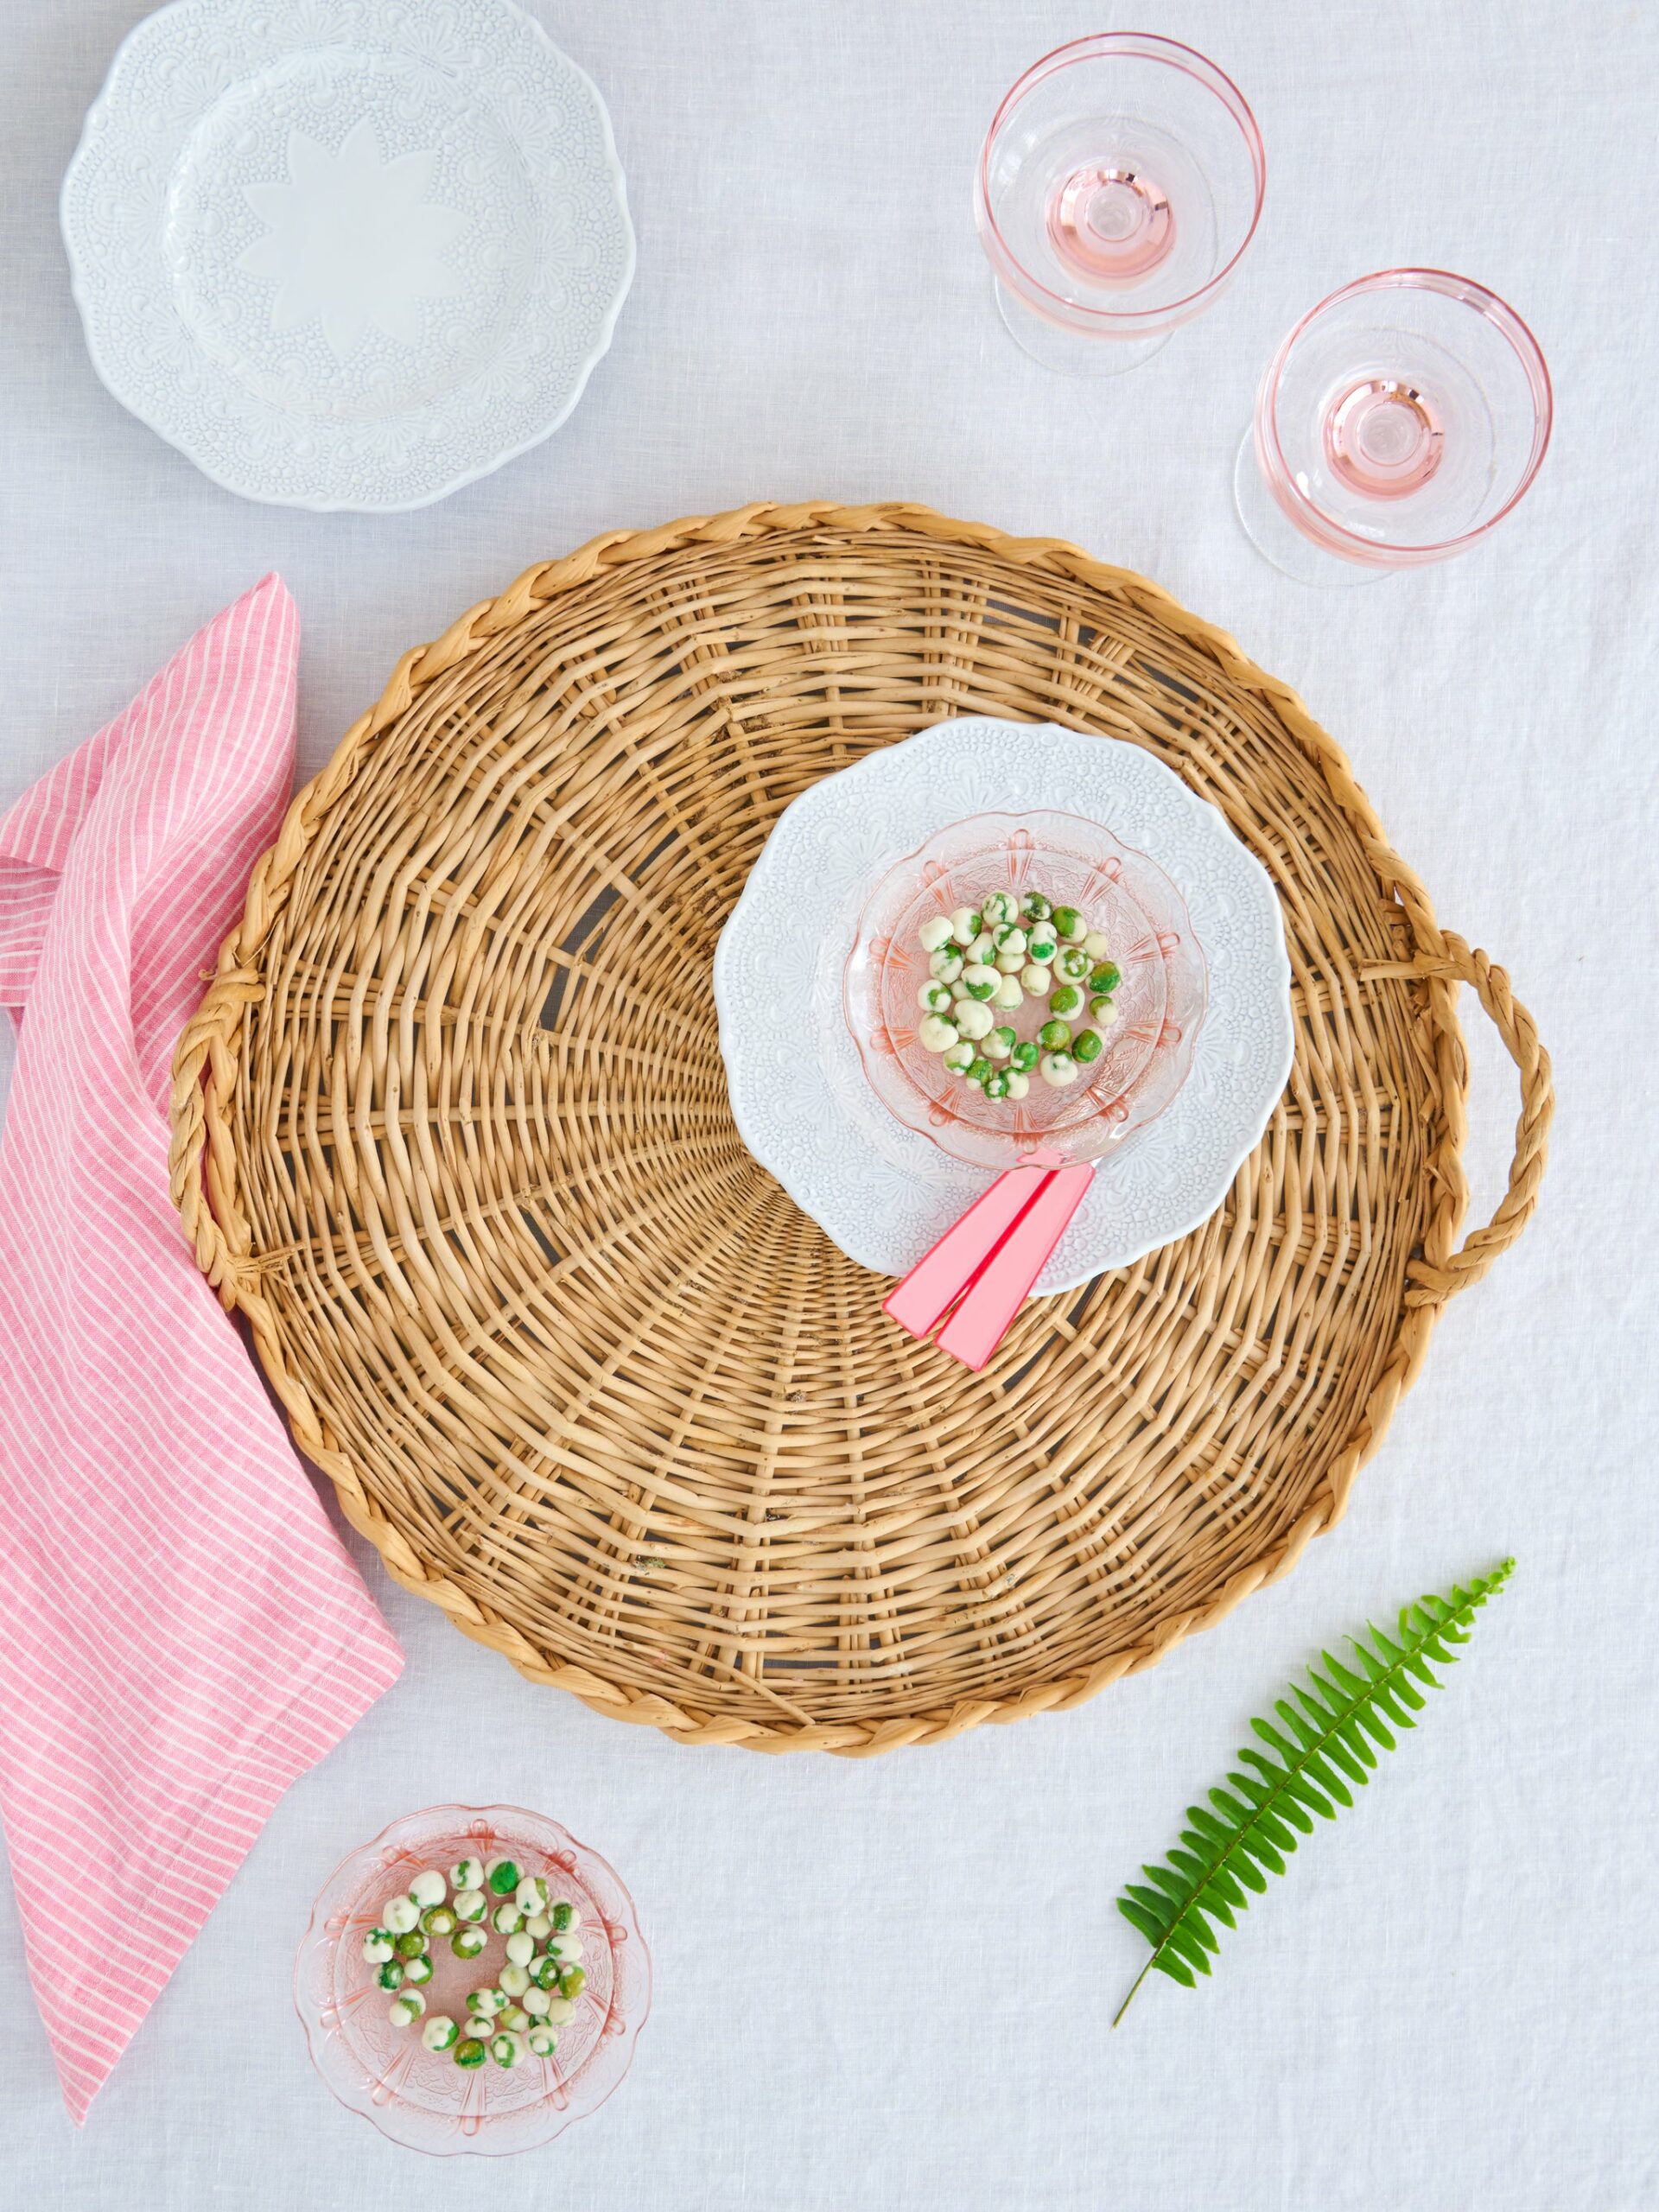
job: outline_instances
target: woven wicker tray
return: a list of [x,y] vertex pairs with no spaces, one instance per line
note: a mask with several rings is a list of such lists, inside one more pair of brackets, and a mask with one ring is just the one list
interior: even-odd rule
[[[810,504],[610,534],[523,577],[400,663],[385,694],[295,803],[177,1056],[173,1190],[202,1268],[242,1313],[296,1433],[395,1577],[533,1677],[686,1741],[867,1753],[1077,1703],[1219,1618],[1333,1523],[1421,1360],[1440,1307],[1517,1236],[1535,1202],[1552,1103],[1548,1062],[1501,970],[1437,925],[1423,885],[1393,852],[1343,755],[1291,694],[1151,583],[1052,541],[1018,541],[915,507]],[[845,1260],[745,1153],[727,1107],[707,972],[717,934],[779,809],[814,779],[950,713],[1052,720],[1143,743],[1218,805],[1281,885],[1294,974],[1298,1056],[1286,1096],[1223,1210],[1199,1231],[1079,1292],[1033,1303],[981,1377],[898,1332],[879,1310],[885,1284]],[[1465,1061],[1453,997],[1471,983],[1519,1067],[1523,1103],[1508,1191],[1492,1222],[1461,1244]]]

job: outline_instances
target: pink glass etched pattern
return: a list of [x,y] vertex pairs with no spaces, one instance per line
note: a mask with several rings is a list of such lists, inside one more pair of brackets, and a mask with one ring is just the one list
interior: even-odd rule
[[[404,1817],[346,1859],[320,1892],[296,1962],[296,2003],[317,2070],[339,2100],[397,2143],[434,2155],[507,2155],[543,2144],[603,2103],[629,2069],[635,2038],[649,2012],[652,1967],[628,1893],[607,1862],[550,1820],[518,1808],[442,1806]],[[363,1936],[378,1923],[381,1905],[427,1866],[446,1872],[461,1857],[515,1856],[525,1872],[544,1874],[555,1895],[575,1904],[581,1916],[587,1984],[550,2058],[525,2057],[516,2068],[459,2069],[449,2053],[427,2051],[418,2025],[397,2029],[386,2018],[391,1999],[360,1954]],[[496,1978],[505,1960],[504,1938],[492,1933],[488,1949],[472,1961],[454,1957],[446,1941],[433,1944],[434,1978],[424,1988],[428,2013],[465,2019],[467,1992]]]
[[[1014,1166],[1039,1152],[1057,1164],[1097,1161],[1153,1120],[1170,1102],[1187,1073],[1207,1001],[1207,968],[1180,893],[1157,864],[1099,825],[1057,811],[984,815],[947,827],[892,868],[871,892],[844,969],[843,1001],[846,1020],[874,1091],[896,1119],[961,1160],[996,1170]],[[1034,1078],[1024,1101],[993,1100],[950,1071],[920,1043],[918,992],[930,969],[916,933],[927,918],[978,904],[995,888],[1020,895],[1032,888],[1079,909],[1105,936],[1123,978],[1114,995],[1118,1019],[1103,1031],[1103,1054],[1074,1084],[1061,1090]],[[1033,1038],[1047,1014],[1046,1001],[1031,997],[1007,1019],[1022,1040]]]
[[1110,374],[1136,365],[1217,296],[1255,234],[1265,189],[1265,160],[1255,118],[1230,79],[1189,47],[1154,35],[1115,31],[1077,40],[1049,54],[1025,73],[1001,104],[984,143],[976,179],[976,218],[1005,323],[1020,345],[1045,365],[1069,374]]
[[1382,271],[1345,286],[1306,315],[1282,343],[1261,385],[1252,428],[1239,451],[1234,480],[1240,518],[1260,551],[1287,573],[1308,582],[1353,582],[1391,569],[1425,565],[1453,556],[1481,540],[1509,514],[1535,479],[1550,437],[1554,406],[1548,369],[1535,341],[1517,315],[1486,288],[1444,270],[1409,269]]

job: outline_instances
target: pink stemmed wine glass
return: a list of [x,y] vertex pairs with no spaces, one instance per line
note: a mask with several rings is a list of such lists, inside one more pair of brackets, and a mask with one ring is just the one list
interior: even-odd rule
[[1268,367],[1235,465],[1235,499],[1243,529],[1267,560],[1299,582],[1324,585],[1362,584],[1389,570],[1446,560],[1480,541],[1511,511],[1535,479],[1550,436],[1553,407],[1548,371],[1535,339],[1516,314],[1484,286],[1441,270],[1403,268],[1365,276],[1333,293],[1294,326]]
[[1018,344],[1042,365],[1065,374],[1109,375],[1135,366],[1161,347],[1175,327],[1201,313],[1216,299],[1255,234],[1263,200],[1266,158],[1252,111],[1229,78],[1191,48],[1154,35],[1116,31],[1084,38],[1058,48],[1029,68],[1002,100],[985,140],[976,179],[976,216],[1003,321]]

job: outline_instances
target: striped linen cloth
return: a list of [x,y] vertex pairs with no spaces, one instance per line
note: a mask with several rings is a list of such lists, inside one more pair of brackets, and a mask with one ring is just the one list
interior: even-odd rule
[[[18,1051],[0,1156],[0,1804],[34,1989],[77,2124],[240,1863],[283,1789],[327,1751],[397,1676],[401,1656],[313,1489],[233,1325],[196,1268],[168,1196],[167,1097],[171,1052],[284,810],[294,761],[297,611],[279,580],[270,575],[200,631],[126,709],[0,817],[0,1001],[19,1022]],[[144,1869],[143,1910],[130,1891],[134,1867]]]

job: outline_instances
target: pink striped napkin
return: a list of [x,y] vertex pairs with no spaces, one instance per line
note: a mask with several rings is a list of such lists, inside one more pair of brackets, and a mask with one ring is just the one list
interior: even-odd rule
[[125,710],[0,817],[0,1001],[20,1021],[17,1061],[0,1147],[0,1803],[34,1987],[72,2115],[78,2123],[288,1785],[329,1750],[397,1675],[401,1657],[293,1449],[233,1325],[198,1272],[168,1196],[167,1096],[171,1052],[285,808],[294,757],[297,613],[280,580],[270,575],[202,630]]

